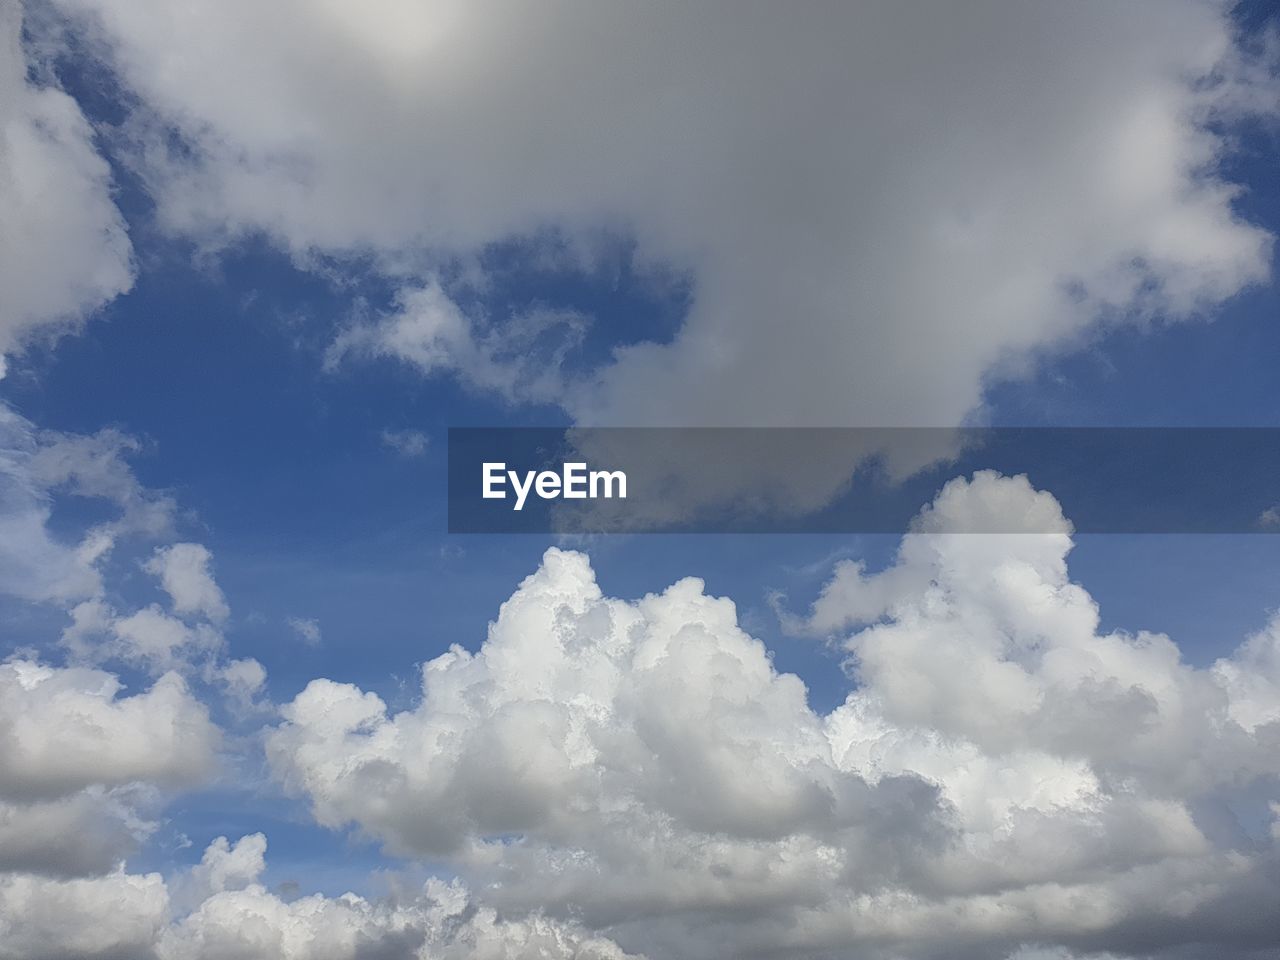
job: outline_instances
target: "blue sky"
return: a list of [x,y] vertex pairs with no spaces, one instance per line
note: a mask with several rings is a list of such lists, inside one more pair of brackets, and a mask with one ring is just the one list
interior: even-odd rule
[[[30,79],[60,85],[95,128],[93,146],[110,165],[112,200],[126,224],[137,276],[128,292],[105,298],[68,332],[28,336],[9,352],[0,401],[42,430],[89,435],[110,427],[141,441],[128,460],[141,486],[174,498],[176,540],[204,544],[231,614],[222,626],[229,657],[256,659],[267,671],[262,701],[275,711],[320,677],[377,693],[396,711],[419,704],[419,667],[456,644],[477,652],[499,608],[557,540],[543,536],[450,536],[445,530],[446,434],[448,427],[561,425],[619,411],[670,419],[663,396],[715,419],[718,408],[693,386],[704,340],[680,332],[737,329],[695,311],[757,297],[691,227],[681,234],[679,211],[629,216],[652,205],[646,195],[605,198],[590,230],[577,208],[529,233],[526,211],[447,223],[420,248],[362,225],[337,238],[286,204],[209,228],[190,208],[232,209],[236,181],[199,125],[250,158],[258,147],[226,115],[250,113],[247,101],[215,106],[203,92],[137,66],[164,46],[126,18],[90,29],[74,24],[95,3],[39,5],[39,15],[74,25],[55,45],[52,81],[31,52]],[[909,350],[869,329],[854,339],[806,319],[804,298],[782,332],[749,318],[725,350],[742,361],[739,406],[751,418],[755,395],[772,391],[750,359],[813,343],[812,356],[778,360],[801,422],[821,402],[834,423],[902,405],[906,417],[1028,426],[1280,426],[1280,300],[1273,249],[1263,246],[1269,277],[1249,279],[1256,265],[1224,264],[1230,290],[1211,277],[1186,297],[1170,292],[1150,301],[1109,292],[1113,274],[1099,266],[1086,320],[1069,311],[1025,338],[1016,324],[974,357],[972,378],[939,371],[937,400],[922,401],[933,348],[923,337]],[[605,596],[635,599],[692,575],[737,604],[740,625],[769,648],[775,668],[804,680],[812,709],[825,716],[850,692],[843,637],[784,630],[770,598],[804,615],[843,558],[863,559],[871,572],[893,565],[898,536],[649,536],[603,538],[585,544]],[[256,743],[277,714],[241,716],[209,699],[215,717],[236,745],[216,779],[170,796],[128,868],[174,875],[219,835],[268,834],[267,887],[296,882],[304,892],[379,894],[385,869],[415,878],[466,872],[443,855],[389,856],[378,826],[333,829],[315,821],[307,799],[280,787]],[[1280,536],[1079,535],[1069,568],[1100,608],[1100,629],[1168,633],[1190,666],[1207,668],[1267,625],[1280,605]],[[550,366],[563,328],[552,325],[508,358],[442,362],[435,368],[384,346],[331,361],[336,337],[398,314],[397,297],[432,276],[441,280],[462,315],[478,318],[474,342],[516,337],[506,319],[541,310],[591,320],[555,375],[569,385],[555,395],[485,387],[485,375]],[[1274,106],[1239,120],[1214,118],[1224,133],[1212,179],[1242,187],[1226,206],[1242,225],[1280,234],[1280,171]],[[34,650],[58,663],[66,607],[0,596],[5,655]],[[111,602],[122,611],[164,600],[144,565],[158,541],[124,537],[101,564]],[[210,157],[202,192],[149,160],[155,134]],[[111,509],[99,501],[58,495],[48,529],[69,543]],[[850,381],[886,384],[807,391],[804,362],[823,380],[825,358],[849,347]],[[527,165],[502,168],[553,203],[557,185],[535,136]],[[1160,267],[1161,234],[1148,252],[1158,287],[1168,291],[1197,270],[1195,251]],[[592,393],[573,384],[605,382],[618,351],[635,344],[667,345],[670,354],[628,353],[629,372]],[[1252,42],[1275,24],[1261,2],[1233,12]],[[779,264],[777,282],[806,284],[815,259],[798,253],[796,264]],[[319,160],[311,209],[345,211],[345,200],[326,194]],[[797,186],[760,202],[792,204],[823,221]],[[385,439],[386,432],[422,434],[426,448],[407,454]],[[136,691],[153,682],[136,664],[109,666]],[[935,328],[939,354],[967,321],[964,314]],[[288,621],[316,621],[322,639],[309,645]],[[705,367],[713,387],[738,359]],[[662,160],[617,175],[640,183]],[[670,164],[696,164],[674,137]],[[899,379],[889,373],[904,349],[914,358]],[[955,222],[984,222],[980,199]],[[910,330],[915,303],[904,292],[902,328]],[[621,924],[623,943],[644,945],[646,937]],[[633,393],[633,383],[651,383],[656,400]],[[795,135],[781,110],[777,138]],[[717,208],[730,231],[740,215]],[[458,196],[477,188],[459,176]],[[743,239],[743,263],[758,253]]]

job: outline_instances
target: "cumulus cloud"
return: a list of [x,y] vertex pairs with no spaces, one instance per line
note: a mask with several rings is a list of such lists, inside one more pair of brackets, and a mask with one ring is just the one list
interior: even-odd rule
[[132,796],[115,797],[112,791],[87,789],[58,799],[17,803],[0,802],[0,874],[15,872],[70,878],[105,874],[118,866],[152,830],[153,823],[142,821],[140,806]]
[[169,898],[160,874],[132,875],[120,871],[104,877],[57,880],[26,874],[0,874],[0,956],[7,960],[74,960],[117,957],[149,958],[155,955],[151,947],[164,926]]
[[191,695],[182,679],[172,674],[161,677],[146,691],[121,698],[121,682],[108,672],[81,668],[57,668],[24,659],[0,664],[0,773],[0,797],[15,799],[49,799],[66,796],[93,785],[121,785],[140,780],[179,787],[200,781],[210,773],[218,736],[204,707]]
[[[1093,598],[1069,577],[1070,526],[1052,497],[1020,479],[984,473],[949,483],[920,515],[893,563],[881,573],[842,565],[800,626],[839,637],[857,681],[843,704],[825,716],[810,709],[802,681],[775,669],[764,646],[741,630],[730,601],[708,597],[695,579],[634,602],[603,597],[585,556],[553,549],[505,605],[477,653],[455,648],[423,666],[421,703],[393,714],[375,693],[316,679],[282,711],[285,722],[267,736],[267,755],[284,785],[308,798],[318,822],[337,828],[352,824],[399,855],[446,860],[497,908],[575,918],[631,949],[655,955],[722,956],[859,952],[868,957],[991,957],[1032,950],[1144,955],[1190,942],[1211,943],[1216,954],[1276,943],[1266,920],[1280,903],[1270,815],[1220,815],[1258,790],[1274,797],[1280,772],[1280,658],[1274,625],[1207,670],[1186,664],[1172,640],[1159,634],[1102,632]],[[993,508],[1009,520],[1002,534],[937,533],[983,522]]]
[[121,215],[112,201],[110,169],[95,147],[93,130],[75,101],[50,81],[44,64],[29,55],[22,42],[23,5],[10,3],[0,10],[0,177],[0,206],[5,212],[0,221],[0,377],[5,373],[5,357],[18,351],[34,336],[63,332],[76,326],[91,311],[132,287],[131,247]]
[[[214,840],[192,871],[175,879],[172,891],[159,874],[135,875],[121,870],[100,878],[60,881],[22,874],[0,875],[0,959],[12,960],[74,960],[128,956],[140,960],[364,960],[374,957],[390,960],[500,960],[535,957],[547,960],[629,960],[617,946],[576,926],[535,916],[508,919],[475,904],[462,884],[432,880],[413,895],[376,901],[349,893],[335,899],[315,894],[287,902],[261,885],[266,841],[260,833],[230,843],[224,836]],[[176,904],[186,893],[198,896],[193,908],[183,912]]]
[[461,884],[431,880],[416,897],[378,902],[349,894],[336,899],[315,895],[287,902],[266,890],[257,879],[264,866],[265,838],[256,834],[231,845],[222,837],[210,846],[195,873],[212,891],[194,912],[165,932],[157,946],[160,960],[191,960],[227,956],[271,960],[352,960],[372,956],[412,960],[460,960],[477,957],[494,958],[541,957],[551,960],[626,960],[627,955],[603,938],[591,936],[574,925],[552,921],[535,915],[520,919],[499,918],[493,910],[475,906]]
[[[340,336],[331,355],[388,355],[514,399],[561,403],[582,423],[951,425],[980,406],[984,378],[1016,373],[1043,350],[1074,342],[1100,320],[1192,318],[1267,275],[1270,237],[1235,212],[1238,189],[1222,172],[1231,123],[1243,109],[1275,114],[1275,74],[1236,42],[1228,4],[1191,0],[1045,5],[999,2],[919,9],[894,5],[813,4],[800,16],[773,3],[511,6],[470,2],[280,3],[57,0],[107,50],[121,81],[139,100],[124,138],[168,228],[213,247],[256,233],[308,263],[370,265],[399,295],[394,306]],[[484,316],[454,295],[487,244],[553,233],[567,257],[589,262],[602,232],[634,238],[639,266],[661,264],[691,278],[693,304],[674,338],[625,346],[600,367],[562,377],[553,348],[529,364],[527,344],[549,339],[571,349],[582,328],[514,305],[509,318]]]
[[[28,660],[12,660],[0,665],[0,932],[14,897],[25,897],[31,885],[8,874],[65,880],[103,875],[114,870],[154,831],[161,792],[196,786],[212,777],[220,736],[204,708],[176,675],[167,675],[143,692],[124,697],[117,676],[96,670],[55,667]],[[86,888],[63,884],[54,888],[69,897]]]

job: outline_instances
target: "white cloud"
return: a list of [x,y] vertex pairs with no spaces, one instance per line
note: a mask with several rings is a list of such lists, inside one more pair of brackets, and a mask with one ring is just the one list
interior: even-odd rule
[[223,593],[214,580],[210,571],[211,555],[204,545],[193,543],[178,543],[157,549],[143,569],[158,577],[171,599],[174,612],[185,615],[196,614],[216,622],[225,620],[229,612]]
[[109,626],[115,642],[95,652],[94,657],[116,657],[130,663],[145,665],[156,671],[174,669],[196,659],[202,659],[217,654],[223,648],[223,637],[206,623],[191,626],[179,619],[169,615],[154,604],[112,621]]
[[74,100],[52,84],[31,82],[29,72],[41,77],[47,73],[39,61],[28,57],[22,45],[23,5],[9,3],[0,12],[0,182],[0,321],[0,378],[5,374],[5,356],[19,351],[31,338],[72,330],[91,311],[132,287],[131,246],[120,214],[112,202],[110,169],[95,148],[92,129]]
[[4,960],[74,960],[117,957],[146,958],[166,919],[169,898],[160,874],[133,875],[119,872],[103,877],[65,880],[53,880],[28,874],[0,874],[0,957]]
[[141,668],[155,675],[173,671],[192,676],[198,673],[208,678],[230,679],[234,687],[245,675],[234,678],[221,675],[227,645],[224,636],[215,626],[206,622],[191,623],[167,613],[156,603],[126,614],[117,612],[114,607],[100,599],[81,602],[70,611],[71,623],[62,631],[61,644],[77,661],[89,663],[122,663]]
[[146,691],[122,698],[120,681],[110,673],[82,668],[57,668],[26,660],[12,660],[0,666],[0,798],[33,799],[63,797],[93,785],[111,786],[143,781],[170,786],[184,786],[201,781],[211,773],[218,736],[204,707],[192,697],[184,681],[172,673],[161,677]]
[[[265,706],[257,700],[265,684],[265,671],[255,659],[228,660],[228,645],[221,629],[230,613],[225,597],[212,575],[212,554],[201,543],[172,543],[154,549],[141,568],[156,577],[170,602],[167,610],[156,602],[133,610],[117,610],[107,583],[112,553],[128,538],[153,539],[172,535],[177,509],[172,497],[141,485],[126,459],[142,446],[136,439],[109,428],[88,436],[41,429],[0,403],[0,592],[23,601],[59,604],[70,616],[59,642],[73,663],[138,667],[156,677],[172,672],[181,673],[186,680],[221,685],[231,706],[243,711]],[[77,497],[107,505],[107,518],[84,525],[71,534],[54,528],[54,510]]]
[[[628,960],[616,946],[575,926],[534,915],[521,918],[500,917],[492,910],[476,905],[461,884],[431,880],[419,891],[400,898],[374,901],[349,893],[335,899],[313,894],[287,902],[263,887],[260,876],[265,866],[266,839],[258,833],[231,843],[220,837],[207,848],[200,864],[175,880],[174,897],[159,874],[136,875],[120,871],[99,878],[63,881],[21,874],[0,875],[0,958],[7,960],[71,960],[125,957],[155,960],[357,960],[376,957],[391,960],[495,960],[535,957],[551,960]],[[175,901],[188,893],[197,896],[191,911],[178,911]]]
[[[129,126],[137,164],[169,228],[212,246],[261,231],[303,263],[370,262],[401,292],[399,304],[340,338],[334,353],[388,354],[513,399],[561,402],[581,422],[740,424],[953,424],[980,405],[984,378],[1019,372],[1039,351],[1075,341],[1101,318],[1180,319],[1197,315],[1267,275],[1270,237],[1233,212],[1237,188],[1221,172],[1229,141],[1216,131],[1244,108],[1275,113],[1274,79],[1235,44],[1227,3],[1157,0],[1130,3],[937,5],[926,13],[896,5],[814,4],[802,16],[777,5],[567,3],[527,9],[473,2],[283,3],[59,0],[60,9],[88,14],[141,107]],[[622,230],[636,239],[639,264],[673,267],[693,280],[693,308],[672,342],[631,347],[575,383],[562,377],[555,351],[508,348],[549,337],[570,347],[581,329],[464,313],[450,285],[470,286],[475,253],[491,242],[552,232],[567,258],[589,263],[599,233]],[[170,128],[182,135],[183,149],[169,149]]]
[[1276,613],[1263,630],[1249,637],[1234,656],[1217,660],[1213,669],[1219,683],[1229,692],[1231,717],[1234,721],[1247,730],[1256,731],[1261,727],[1280,723],[1280,613]]
[[156,577],[169,597],[171,613],[156,603],[129,612],[121,612],[98,595],[69,608],[70,623],[61,631],[61,645],[77,662],[100,663],[117,662],[144,669],[156,676],[171,671],[223,684],[230,699],[240,707],[249,707],[265,683],[265,669],[254,659],[226,660],[228,645],[220,627],[230,614],[225,597],[211,574],[212,555],[204,545],[194,543],[177,543],[157,548],[141,567]]
[[[1280,682],[1274,630],[1255,638],[1210,670],[1189,666],[1167,636],[1099,632],[1096,604],[1068,575],[1069,527],[1054,499],[1019,479],[985,473],[949,484],[922,514],[887,571],[841,566],[806,627],[843,636],[859,681],[843,705],[823,717],[809,708],[800,680],[775,670],[764,646],[741,631],[730,601],[708,597],[694,579],[633,603],[602,596],[584,555],[553,550],[505,605],[478,653],[456,648],[424,665],[421,703],[399,713],[352,685],[317,679],[283,710],[285,723],[267,736],[268,757],[286,787],[306,795],[320,824],[353,825],[401,855],[444,859],[499,909],[572,916],[632,949],[655,955],[738,956],[750,949],[790,956],[859,951],[870,957],[1004,956],[1025,944],[1142,955],[1196,939],[1223,954],[1245,939],[1275,944],[1262,904],[1280,905],[1275,839],[1239,821],[1245,844],[1201,816],[1254,782],[1273,796],[1279,779]],[[1009,520],[1002,534],[936,533],[988,520],[992,510]]]
[[[1223,825],[1221,809],[1276,801],[1280,720],[1280,630],[1272,625],[1206,670],[1186,665],[1168,637],[1100,632],[1094,600],[1069,578],[1070,525],[1054,499],[1020,479],[984,473],[948,484],[922,513],[885,571],[842,565],[798,628],[836,636],[848,648],[857,678],[844,704],[824,716],[810,709],[802,682],[775,669],[766,648],[739,628],[734,607],[690,579],[635,602],[604,597],[584,555],[554,550],[505,604],[478,653],[455,648],[424,666],[422,702],[393,714],[375,694],[328,680],[313,680],[264,738],[271,769],[331,827],[354,825],[400,855],[437,862],[462,879],[384,898],[306,896],[289,900],[264,888],[265,839],[215,840],[195,869],[165,879],[128,873],[120,864],[153,830],[162,792],[196,785],[210,775],[219,739],[205,709],[173,673],[127,698],[111,673],[15,660],[0,667],[0,957],[295,958],[543,956],[617,960],[622,954],[738,956],[751,949],[787,956],[857,952],[870,958],[1147,956],[1195,940],[1228,957],[1244,942],[1275,945],[1265,919],[1280,900],[1275,812]],[[266,678],[257,661],[221,661],[205,671],[253,706]],[[1007,534],[943,534],[996,516],[1007,518]],[[193,629],[158,608],[144,608],[156,622]],[[98,610],[109,632],[129,619]]]
[[[12,660],[0,665],[0,942],[11,948],[23,938],[7,939],[3,931],[12,920],[13,898],[25,896],[31,883],[14,877],[20,875],[64,879],[106,875],[117,868],[156,828],[155,816],[164,792],[197,786],[212,777],[220,736],[204,708],[175,674],[162,677],[148,690],[126,697],[116,676],[96,670],[54,667],[27,660]],[[53,901],[95,887],[54,884]],[[40,928],[39,910],[32,913],[32,923]]]

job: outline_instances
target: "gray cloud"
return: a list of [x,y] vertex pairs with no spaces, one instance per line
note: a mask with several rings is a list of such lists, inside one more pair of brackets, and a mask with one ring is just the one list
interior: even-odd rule
[[[1237,189],[1220,171],[1229,142],[1216,131],[1246,111],[1274,112],[1274,76],[1235,43],[1226,4],[1192,0],[1054,5],[990,2],[930,6],[809,4],[801,15],[772,3],[510,6],[469,2],[200,2],[58,0],[110,53],[121,80],[141,103],[122,135],[169,228],[212,248],[261,232],[305,266],[355,255],[400,290],[399,306],[343,335],[332,354],[389,355],[514,399],[561,403],[582,423],[951,425],[981,406],[984,378],[1019,373],[1041,351],[1077,341],[1097,320],[1194,318],[1268,273],[1270,236],[1234,212]],[[467,314],[450,291],[485,283],[474,256],[489,243],[553,231],[567,258],[588,264],[601,231],[634,236],[640,264],[664,264],[692,278],[693,306],[673,342],[630,346],[593,372],[561,376],[562,351],[525,342],[548,334],[567,350],[582,333],[578,322]]]
[[51,82],[41,58],[22,48],[23,4],[9,3],[0,12],[0,208],[5,212],[0,221],[0,377],[4,374],[5,356],[19,351],[33,337],[54,335],[74,329],[90,312],[130,288],[133,281],[132,250],[125,226],[112,200],[110,169],[95,147],[92,129],[75,101]]

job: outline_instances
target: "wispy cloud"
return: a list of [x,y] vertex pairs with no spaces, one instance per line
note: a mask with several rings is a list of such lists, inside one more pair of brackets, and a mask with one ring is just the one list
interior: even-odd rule
[[429,445],[429,439],[426,434],[416,430],[406,429],[399,430],[385,429],[380,436],[383,444],[405,458],[418,458],[424,455]]
[[322,636],[319,622],[315,619],[290,617],[286,622],[295,635],[309,646],[319,646]]

